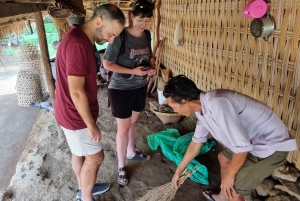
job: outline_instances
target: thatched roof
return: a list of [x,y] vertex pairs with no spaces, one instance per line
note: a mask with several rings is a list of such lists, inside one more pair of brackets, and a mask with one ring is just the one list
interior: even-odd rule
[[[33,12],[42,11],[43,18],[50,14],[53,17],[60,18],[64,18],[68,17],[71,12],[79,16],[86,16],[87,19],[91,18],[92,14],[97,2],[103,2],[115,4],[120,7],[123,11],[125,15],[130,8],[130,4],[135,0],[124,0],[120,1],[110,0],[97,1],[91,0],[82,0],[84,1],[76,0],[77,1],[60,0],[12,0],[8,2],[0,0],[0,39],[11,33],[20,33],[25,30],[26,26],[28,26],[28,21],[35,21],[32,14]],[[56,11],[55,9],[50,12],[49,7],[56,7]]]
[[14,16],[2,18],[0,19],[1,21],[0,34],[0,38],[2,38],[9,34],[14,32],[20,34],[18,33],[22,33],[26,27],[26,21],[32,19],[32,14],[22,14],[20,15]]

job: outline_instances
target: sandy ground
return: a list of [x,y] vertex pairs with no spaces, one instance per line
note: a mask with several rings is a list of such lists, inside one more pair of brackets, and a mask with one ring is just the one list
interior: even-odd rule
[[15,65],[9,65],[14,63],[17,59],[12,59],[13,62],[11,63],[6,62],[5,67],[0,65],[0,128],[0,173],[0,189],[6,188],[9,184],[10,180],[14,173],[20,155],[23,151],[25,147],[26,141],[28,137],[33,125],[37,118],[39,111],[37,108],[22,107],[18,106],[17,101],[17,97],[15,89],[17,77],[18,67]]
[[[46,201],[71,200],[75,200],[77,185],[76,180],[71,168],[70,159],[71,154],[66,142],[59,141],[58,135],[56,131],[54,116],[52,113],[46,113],[40,112],[38,120],[33,127],[26,147],[20,158],[14,175],[7,190],[0,193],[0,200],[7,201],[36,201],[41,200]],[[177,124],[162,124],[160,120],[155,116],[147,116],[143,110],[137,123],[136,132],[136,149],[145,151],[152,156],[151,160],[144,162],[127,161],[127,167],[130,180],[129,184],[125,187],[121,188],[116,181],[117,161],[115,137],[117,128],[116,121],[112,116],[110,111],[107,107],[107,93],[106,89],[99,89],[98,94],[99,102],[101,109],[99,117],[97,122],[103,134],[102,144],[105,152],[105,159],[98,173],[97,182],[105,181],[111,184],[110,190],[104,194],[99,196],[95,196],[96,201],[133,201],[142,196],[151,189],[167,183],[171,181],[173,174],[176,169],[176,165],[163,156],[160,150],[156,151],[151,151],[147,144],[146,138],[150,134],[169,128],[176,128],[183,134],[193,131],[195,124],[184,118]],[[210,189],[217,190],[220,184],[219,173],[219,165],[217,161],[217,149],[213,148],[211,151],[197,158],[199,162],[207,166],[209,170],[210,186],[202,185],[187,179],[183,186],[179,189],[174,200],[179,201],[186,200],[184,201],[206,200],[202,195],[203,190]],[[150,100],[157,100],[150,96],[146,102]],[[149,110],[149,105],[147,104],[145,110]]]

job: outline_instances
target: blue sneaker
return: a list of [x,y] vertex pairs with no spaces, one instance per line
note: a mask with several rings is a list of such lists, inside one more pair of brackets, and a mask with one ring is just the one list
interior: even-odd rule
[[[109,190],[110,186],[110,184],[108,183],[97,183],[95,184],[94,185],[94,186],[92,190],[92,194],[93,196],[95,195],[99,195],[104,193]],[[77,192],[76,201],[81,201],[81,190],[78,189]]]

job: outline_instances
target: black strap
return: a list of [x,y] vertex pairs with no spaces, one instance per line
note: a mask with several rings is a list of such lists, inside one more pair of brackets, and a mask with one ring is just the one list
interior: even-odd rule
[[125,51],[125,40],[127,36],[125,29],[125,27],[121,33],[120,32],[121,41],[122,39],[120,50],[118,55],[119,57],[120,53],[124,53]]
[[148,45],[150,49],[150,57],[151,59],[153,55],[152,54],[151,40],[151,34],[149,30],[145,30],[146,36],[147,36],[148,44]]

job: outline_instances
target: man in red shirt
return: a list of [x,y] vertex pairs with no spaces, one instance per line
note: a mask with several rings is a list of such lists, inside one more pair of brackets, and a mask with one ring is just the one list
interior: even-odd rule
[[65,135],[72,153],[72,167],[77,179],[79,188],[77,195],[77,201],[93,201],[92,195],[101,194],[109,189],[109,183],[104,183],[94,184],[96,180],[98,170],[104,158],[104,154],[100,142],[102,137],[101,132],[96,124],[96,122],[99,112],[99,108],[97,98],[97,92],[98,90],[96,81],[97,65],[97,58],[95,58],[94,53],[96,51],[94,42],[101,44],[106,42],[113,43],[115,37],[119,35],[123,29],[125,24],[125,19],[124,15],[120,9],[114,5],[110,4],[104,4],[96,9],[92,18],[84,24],[78,26],[73,25],[70,30],[63,38],[58,48],[56,59],[56,74],[55,115],[57,121],[63,129]]

